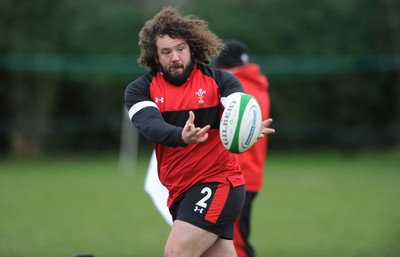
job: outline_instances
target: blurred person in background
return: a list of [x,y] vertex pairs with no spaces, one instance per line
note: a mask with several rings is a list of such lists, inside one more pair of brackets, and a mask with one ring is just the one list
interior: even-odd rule
[[[251,213],[254,199],[262,187],[264,171],[267,154],[267,136],[260,140],[247,151],[238,155],[239,163],[244,175],[246,183],[246,194],[244,207],[238,219],[236,220],[234,228],[234,244],[238,257],[254,257],[255,253],[254,249],[249,241],[251,226]],[[232,39],[225,42],[226,47],[217,58],[214,65],[231,73],[237,77],[241,82],[245,92],[255,97],[260,105],[262,112],[262,120],[265,120],[270,114],[270,98],[268,92],[269,83],[266,76],[260,72],[260,66],[253,63],[249,63],[249,59],[247,47],[244,43],[238,40]]]

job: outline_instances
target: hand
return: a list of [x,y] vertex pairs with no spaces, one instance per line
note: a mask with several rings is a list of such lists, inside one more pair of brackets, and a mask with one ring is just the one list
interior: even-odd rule
[[200,143],[205,141],[208,139],[208,135],[207,131],[210,129],[210,125],[208,125],[202,128],[196,127],[195,128],[194,123],[195,115],[194,114],[191,110],[189,113],[189,117],[182,131],[181,135],[182,139],[185,144],[191,144]]
[[275,133],[275,129],[271,128],[269,128],[269,127],[273,120],[270,117],[269,119],[262,121],[262,125],[260,134],[257,139],[261,139],[265,137],[265,134],[268,134]]

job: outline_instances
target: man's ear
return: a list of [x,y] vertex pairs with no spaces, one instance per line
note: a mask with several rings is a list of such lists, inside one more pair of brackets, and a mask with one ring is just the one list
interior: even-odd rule
[[154,58],[155,63],[158,64],[159,64],[158,57],[156,55]]

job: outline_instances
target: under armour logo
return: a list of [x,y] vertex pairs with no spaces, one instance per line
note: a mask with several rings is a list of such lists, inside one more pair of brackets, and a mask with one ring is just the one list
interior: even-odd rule
[[194,209],[194,213],[195,212],[199,211],[200,214],[202,214],[204,209],[202,208],[200,208],[196,205]]
[[161,98],[157,97],[156,96],[155,101],[157,104],[159,102],[164,103],[164,97],[159,97]]

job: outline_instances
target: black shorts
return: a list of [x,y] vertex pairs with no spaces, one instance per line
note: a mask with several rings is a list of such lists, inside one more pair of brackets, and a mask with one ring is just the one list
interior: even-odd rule
[[203,229],[216,234],[221,238],[233,240],[233,235],[234,223],[241,211],[243,207],[245,199],[245,187],[244,185],[233,188],[228,181],[225,183],[201,183],[194,186],[187,191],[184,196],[171,206],[170,210],[173,220],[179,220],[184,221]]

